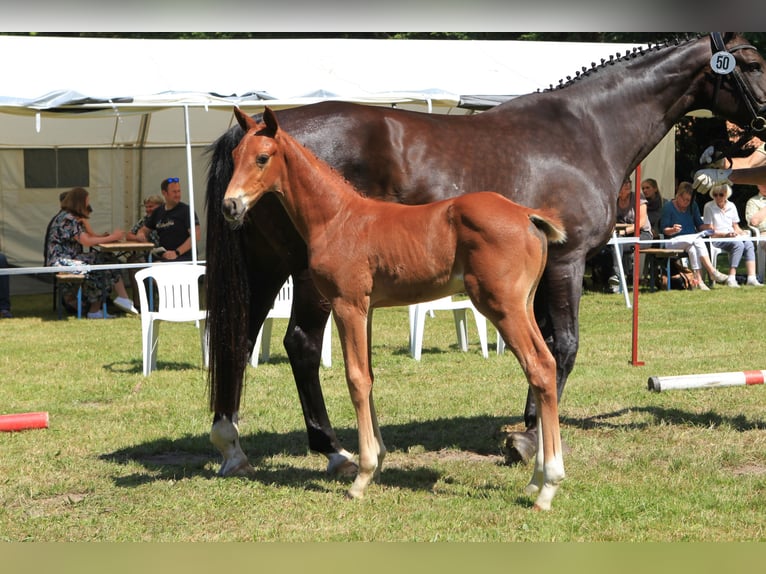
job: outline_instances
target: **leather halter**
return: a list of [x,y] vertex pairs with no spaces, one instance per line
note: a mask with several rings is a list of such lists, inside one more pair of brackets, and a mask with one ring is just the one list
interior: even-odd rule
[[[737,62],[736,68],[730,73],[725,76],[717,74],[713,99],[714,103],[717,99],[718,95],[723,79],[728,79],[728,76],[732,76],[741,96],[747,105],[753,118],[748,129],[755,131],[763,131],[766,127],[766,120],[763,116],[766,112],[766,104],[760,105],[754,94],[750,85],[745,79]],[[720,52],[726,52],[732,54],[737,51],[744,49],[749,49],[756,50],[755,47],[749,44],[739,44],[728,49],[726,47],[720,32],[711,32],[711,49],[713,54]]]

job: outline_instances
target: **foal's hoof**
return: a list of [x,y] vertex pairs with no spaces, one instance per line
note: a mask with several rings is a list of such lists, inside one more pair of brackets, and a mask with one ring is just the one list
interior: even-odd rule
[[528,429],[522,432],[515,431],[509,432],[501,444],[501,450],[505,458],[506,464],[511,465],[520,464],[526,464],[535,457],[537,450],[537,434],[536,429]]

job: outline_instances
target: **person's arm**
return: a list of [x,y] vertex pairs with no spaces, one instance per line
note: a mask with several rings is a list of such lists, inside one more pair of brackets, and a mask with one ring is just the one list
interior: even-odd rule
[[131,241],[142,241],[137,234],[143,225],[143,219],[136,223],[133,228],[126,234],[126,240]]
[[712,187],[722,184],[738,184],[761,185],[766,184],[766,164],[757,167],[740,169],[703,169],[696,172],[693,184],[694,189],[701,193],[708,193]]
[[116,229],[110,234],[104,235],[95,235],[88,232],[84,227],[83,231],[75,238],[79,243],[85,247],[92,247],[101,243],[108,243],[122,240],[125,234],[122,230]]
[[148,237],[151,230],[145,225],[143,225],[136,233],[136,239],[139,241],[144,242],[148,242]]
[[766,147],[762,144],[757,147],[753,153],[746,157],[738,158],[732,158],[730,168],[736,169],[751,168],[760,166],[766,164]]
[[677,234],[680,230],[680,226],[672,224],[671,209],[670,211],[671,202],[667,201],[663,206],[659,223],[659,232],[665,237],[670,237]]
[[641,203],[639,209],[639,229],[643,229],[647,225],[648,219],[648,211],[646,203]]
[[746,205],[745,217],[748,224],[757,227],[766,219],[766,206],[759,208],[757,202],[751,198]]

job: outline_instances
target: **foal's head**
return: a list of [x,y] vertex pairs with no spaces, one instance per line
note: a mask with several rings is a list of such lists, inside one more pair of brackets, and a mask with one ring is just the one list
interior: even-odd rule
[[275,137],[278,130],[278,123],[272,110],[267,107],[263,115],[264,124],[259,124],[251,117],[235,107],[234,112],[239,124],[246,133],[232,153],[234,170],[223,200],[222,210],[225,218],[233,225],[241,224],[246,213],[267,192],[280,192],[281,161],[277,155],[278,147]]

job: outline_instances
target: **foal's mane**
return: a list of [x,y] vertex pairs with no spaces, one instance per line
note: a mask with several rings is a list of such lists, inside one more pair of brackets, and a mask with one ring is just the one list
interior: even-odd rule
[[619,52],[609,57],[609,60],[602,58],[600,64],[592,62],[590,68],[582,67],[580,71],[576,71],[574,77],[570,76],[566,76],[566,81],[560,79],[558,85],[554,87],[552,84],[542,92],[548,92],[563,89],[570,86],[583,79],[620,62],[626,62],[649,54],[696,40],[702,36],[701,34],[693,35],[688,34],[682,38],[677,37],[670,39],[663,40],[656,44],[648,43],[646,48],[643,46],[635,47],[623,55]]

